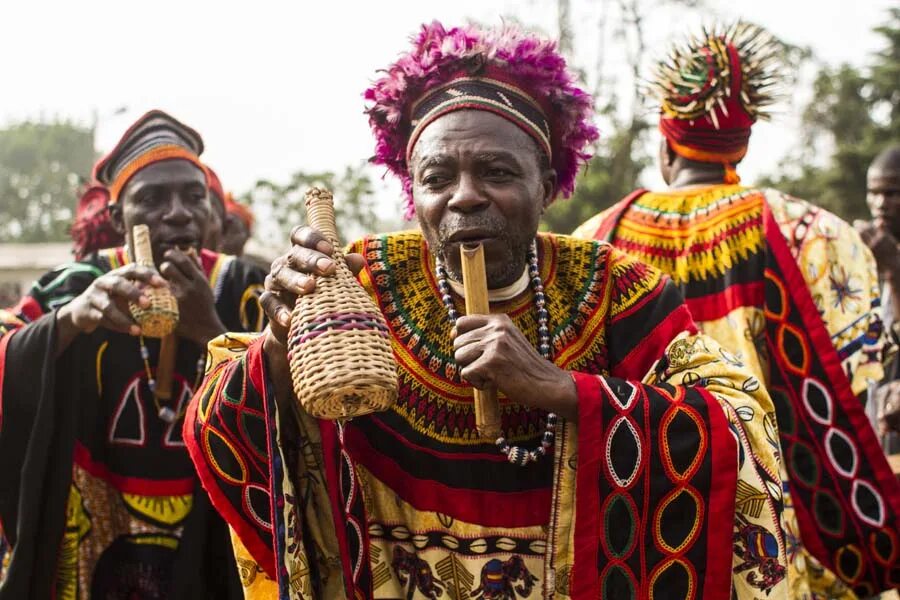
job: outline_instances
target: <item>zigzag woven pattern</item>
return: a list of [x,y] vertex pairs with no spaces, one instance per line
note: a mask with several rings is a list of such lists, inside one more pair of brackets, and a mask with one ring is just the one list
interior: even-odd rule
[[644,204],[639,197],[623,217],[616,232],[616,246],[642,261],[655,266],[671,276],[676,284],[681,285],[693,280],[723,277],[740,262],[753,260],[761,251],[765,243],[762,225],[763,194],[757,190],[735,187],[734,193],[723,192],[720,188],[712,188],[705,194],[654,194]]

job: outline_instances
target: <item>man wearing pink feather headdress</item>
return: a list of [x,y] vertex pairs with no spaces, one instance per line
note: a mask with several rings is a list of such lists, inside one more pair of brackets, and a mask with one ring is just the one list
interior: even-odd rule
[[[309,226],[294,229],[290,250],[275,260],[261,301],[271,321],[262,337],[230,335],[210,345],[214,366],[188,412],[184,438],[213,505],[231,525],[233,545],[248,598],[469,598],[492,600],[531,598],[753,598],[762,588],[768,598],[784,597],[785,549],[781,530],[777,442],[773,406],[763,387],[731,354],[698,332],[677,291],[666,277],[605,244],[536,232],[542,212],[559,195],[567,196],[598,132],[591,123],[592,99],[580,88],[553,42],[515,28],[446,27],[433,22],[365,94],[377,148],[374,159],[402,180],[408,217],[417,219],[421,231],[374,236],[352,243],[346,260],[384,316],[398,368],[399,399],[390,409],[341,423],[312,419],[293,398],[285,348],[291,305],[336,270],[330,242]],[[484,245],[490,315],[466,315],[460,263],[460,245],[477,242]],[[497,388],[502,432],[497,440],[484,440],[477,431],[472,389]],[[736,505],[736,495],[754,489],[754,502]]]

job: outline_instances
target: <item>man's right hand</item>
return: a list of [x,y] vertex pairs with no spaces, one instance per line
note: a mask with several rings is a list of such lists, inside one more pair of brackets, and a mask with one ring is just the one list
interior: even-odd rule
[[[275,387],[276,400],[284,402],[291,397],[290,369],[287,359],[287,338],[292,310],[298,296],[312,293],[315,289],[316,276],[332,276],[336,271],[336,264],[331,257],[334,251],[333,245],[319,232],[307,226],[293,228],[290,238],[292,245],[290,250],[272,262],[270,271],[265,280],[265,290],[260,297],[260,303],[269,320],[268,330],[264,344],[264,351],[268,358],[271,377]],[[348,254],[343,257],[354,274],[359,272],[364,264],[364,258],[358,254]]]
[[142,332],[130,313],[127,303],[132,302],[147,308],[150,304],[150,300],[143,292],[146,286],[165,287],[166,282],[155,269],[135,264],[130,264],[108,272],[94,280],[84,292],[60,309],[57,313],[58,337],[57,354],[61,353],[79,333],[91,333],[99,327],[104,327],[111,330],[132,335],[138,335]]
[[[265,290],[260,297],[260,303],[269,318],[271,332],[279,343],[285,345],[292,310],[298,296],[312,293],[315,289],[316,277],[333,275],[337,266],[331,257],[334,251],[332,244],[319,232],[307,226],[295,227],[291,234],[292,247],[288,252],[274,260],[271,265],[271,270],[265,281]],[[348,254],[343,257],[351,271],[355,274],[359,272],[365,263],[364,258],[358,254]]]

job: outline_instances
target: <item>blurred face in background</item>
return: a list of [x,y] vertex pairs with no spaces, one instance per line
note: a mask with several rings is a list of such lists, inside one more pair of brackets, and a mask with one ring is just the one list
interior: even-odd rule
[[222,235],[221,252],[231,255],[239,256],[243,255],[244,247],[250,236],[250,231],[246,224],[241,218],[234,214],[228,213],[226,215],[222,231]]
[[900,240],[900,164],[889,164],[870,168],[867,175],[867,203],[874,219],[883,221],[886,228],[896,239]]

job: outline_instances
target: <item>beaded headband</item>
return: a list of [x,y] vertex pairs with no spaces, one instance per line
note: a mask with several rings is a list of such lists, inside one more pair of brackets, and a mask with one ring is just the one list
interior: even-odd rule
[[488,111],[508,120],[519,127],[535,140],[548,159],[552,158],[549,123],[542,109],[537,102],[521,89],[513,85],[492,78],[462,76],[434,89],[412,105],[410,125],[412,129],[406,151],[407,163],[410,161],[413,149],[422,131],[430,124],[440,117],[457,110],[470,109]]
[[129,181],[137,172],[150,165],[159,162],[170,160],[184,160],[190,162],[206,173],[205,167],[199,160],[197,156],[190,151],[182,147],[173,145],[166,145],[153,148],[138,156],[120,170],[109,185],[110,203],[114,204],[118,202],[120,194]]

